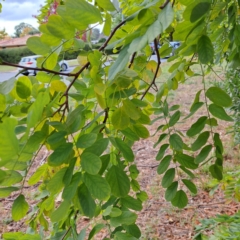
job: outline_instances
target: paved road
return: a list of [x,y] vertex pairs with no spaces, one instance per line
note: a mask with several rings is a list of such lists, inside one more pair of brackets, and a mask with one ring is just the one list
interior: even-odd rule
[[[10,78],[15,76],[17,73],[17,71],[12,71],[10,72],[4,72],[0,73],[0,82],[6,81],[6,80],[10,79]],[[157,61],[157,59],[156,55],[152,55],[151,58],[151,60]],[[66,72],[66,73],[71,72],[74,68],[75,67],[70,67]],[[161,59],[161,62],[165,62],[167,60],[165,59]]]

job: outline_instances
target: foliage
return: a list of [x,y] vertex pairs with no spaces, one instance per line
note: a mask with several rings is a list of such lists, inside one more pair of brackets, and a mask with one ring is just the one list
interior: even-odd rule
[[[237,213],[231,216],[225,214],[221,215],[217,215],[216,218],[205,219],[201,221],[201,226],[199,226],[195,229],[199,232],[195,235],[194,239],[199,240],[209,239],[214,240],[224,240],[239,239],[240,231],[239,232],[240,226],[240,211],[237,212]],[[203,231],[213,231],[213,235],[209,238],[201,232]]]
[[5,39],[8,35],[5,29],[5,28],[2,30],[0,30],[0,40]]
[[236,145],[240,144],[240,83],[239,79],[240,73],[239,68],[236,69],[227,71],[226,76],[226,80],[220,84],[220,88],[221,87],[231,96],[233,103],[231,107],[231,109],[234,114],[233,113],[234,125],[233,129],[234,137],[235,145]]
[[[36,54],[27,47],[19,47],[17,48],[8,48],[1,50],[0,51],[0,56],[5,62],[14,63],[18,63],[22,57],[34,55]],[[68,60],[75,59],[81,54],[85,54],[86,51],[90,51],[94,49],[98,49],[99,48],[99,44],[93,44],[89,45],[88,43],[85,43],[83,49],[80,50],[73,47],[67,51],[59,54],[59,58],[62,59]],[[110,51],[109,49],[108,53],[112,53],[111,49]]]
[[34,53],[26,47],[20,47],[18,48],[8,48],[1,50],[0,51],[0,56],[4,61],[14,63],[18,63],[22,57],[32,55],[34,55]]
[[[229,67],[239,67],[239,51],[237,39],[239,39],[238,2],[229,2],[201,0],[195,1],[182,0],[170,1],[155,0],[121,1],[122,12],[125,19],[111,31],[111,12],[116,9],[110,0],[97,0],[94,5],[84,0],[67,0],[57,8],[57,14],[49,16],[47,23],[40,25],[41,37],[30,38],[27,43],[30,50],[44,57],[39,59],[36,77],[17,76],[0,84],[0,167],[0,197],[6,198],[13,193],[17,196],[13,202],[12,215],[14,220],[18,220],[27,215],[28,233],[33,233],[32,239],[39,239],[38,232],[44,239],[91,239],[103,228],[109,232],[105,239],[140,239],[141,233],[136,223],[137,216],[136,212],[141,210],[143,202],[147,200],[147,193],[142,191],[137,178],[139,174],[132,147],[135,142],[150,136],[147,126],[154,122],[159,125],[155,133],[159,137],[155,145],[158,150],[155,160],[159,162],[157,173],[163,175],[161,186],[166,189],[165,198],[177,207],[183,208],[187,205],[189,194],[197,194],[197,188],[194,183],[194,171],[206,163],[210,163],[209,171],[214,178],[222,180],[224,148],[217,129],[218,120],[234,121],[226,109],[232,106],[232,98],[219,87],[206,85],[206,76],[211,70],[213,65],[221,63],[228,56]],[[73,49],[82,50],[84,43],[76,37],[76,32],[86,31],[89,25],[104,22],[103,33],[109,37],[99,49],[82,53],[86,58],[79,58],[79,65],[70,73],[60,73],[57,63],[59,55]],[[202,89],[193,97],[188,116],[184,117],[179,105],[170,105],[168,99],[168,93],[175,90],[188,79],[197,75],[202,78]],[[172,63],[169,71],[172,75],[163,83],[157,84],[156,80],[161,74],[161,54],[170,48],[168,40],[170,35],[176,40],[182,41],[182,45],[168,61]],[[87,236],[85,227],[77,232],[77,221],[81,216],[100,219]],[[28,215],[29,205],[25,197],[27,192],[25,186],[39,185],[39,194],[36,198],[36,203]],[[185,133],[177,128],[179,123],[193,116],[197,118]],[[38,154],[44,148],[50,151],[47,160],[38,165]],[[4,233],[3,239],[30,238],[22,233]],[[111,49],[120,52],[114,61],[111,61],[105,51]],[[148,44],[154,42],[157,61],[149,60],[152,52]],[[194,65],[200,65],[201,73],[195,72]],[[158,50],[158,42],[165,43],[164,48]],[[67,85],[62,76],[68,76],[70,80]],[[15,65],[1,60],[0,65]],[[59,204],[55,200],[59,194],[62,198]],[[38,166],[34,173],[31,172],[33,165]],[[178,11],[184,11],[179,19]],[[184,171],[186,175],[181,175],[178,171]],[[205,113],[199,114],[200,107]]]
[[29,24],[23,22],[19,24],[14,27],[15,31],[14,35],[16,36],[14,37],[21,37],[29,34],[32,35],[38,33],[39,33],[39,31]]

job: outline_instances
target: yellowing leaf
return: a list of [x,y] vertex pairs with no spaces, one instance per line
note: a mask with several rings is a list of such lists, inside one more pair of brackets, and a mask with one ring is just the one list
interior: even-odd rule
[[6,107],[6,99],[4,95],[0,94],[0,113],[4,111]]
[[64,91],[68,88],[67,87],[62,81],[54,80],[56,81],[52,81],[51,84],[51,88],[50,88],[52,92],[56,91],[57,92],[66,92]]
[[111,120],[114,127],[118,129],[122,130],[128,127],[129,123],[130,123],[130,119],[126,113],[123,108],[117,108],[119,109],[115,110],[112,116]]
[[81,66],[85,65],[88,61],[87,56],[80,56],[80,54],[77,58],[77,60],[80,66]]
[[94,84],[94,90],[97,94],[101,95],[105,92],[106,88],[106,85],[102,83],[96,83],[98,84]]
[[125,112],[131,119],[136,120],[140,118],[140,111],[138,111],[138,109],[136,107],[130,100],[127,99],[123,101],[123,108]]

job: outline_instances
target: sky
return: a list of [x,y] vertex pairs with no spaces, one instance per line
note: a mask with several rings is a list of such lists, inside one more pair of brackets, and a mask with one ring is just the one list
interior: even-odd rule
[[22,22],[27,23],[32,25],[33,27],[38,28],[38,25],[37,20],[31,15],[37,15],[40,8],[40,5],[44,5],[45,1],[46,0],[6,0],[4,1],[0,0],[2,4],[2,11],[0,14],[0,30],[4,29],[5,27],[6,32],[11,36],[13,36],[15,31],[14,27]]

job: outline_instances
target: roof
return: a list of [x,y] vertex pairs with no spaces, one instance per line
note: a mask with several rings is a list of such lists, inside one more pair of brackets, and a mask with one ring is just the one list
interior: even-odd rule
[[19,38],[15,38],[7,39],[0,40],[0,48],[12,47],[25,46],[26,46],[26,43],[28,39],[29,38],[33,36],[39,36],[39,34],[37,35],[27,35],[23,37]]

